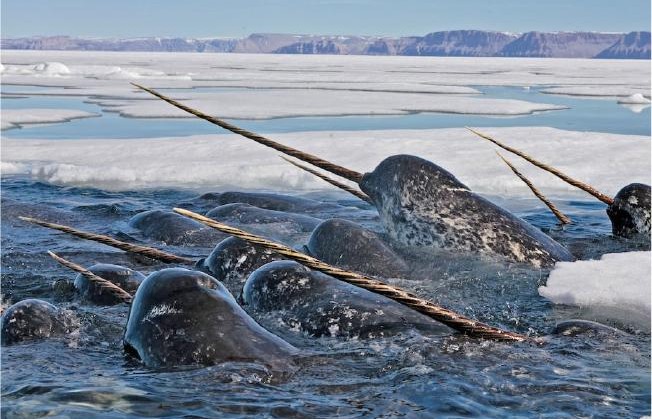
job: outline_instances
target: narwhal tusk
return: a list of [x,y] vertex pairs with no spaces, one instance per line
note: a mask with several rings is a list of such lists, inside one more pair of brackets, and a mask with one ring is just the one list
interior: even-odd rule
[[380,281],[354,272],[346,271],[294,250],[286,246],[254,235],[187,210],[174,208],[175,212],[201,222],[206,225],[254,244],[257,244],[284,255],[310,268],[325,273],[345,282],[384,296],[393,300],[434,319],[460,332],[470,336],[503,341],[527,341],[528,337],[520,334],[499,329],[474,320],[430,302],[402,289],[384,283]]
[[75,236],[81,238],[97,242],[126,251],[146,256],[152,259],[159,260],[168,263],[194,264],[194,260],[168,253],[158,249],[142,246],[120,241],[108,236],[91,233],[80,230],[67,226],[48,222],[28,217],[18,216],[19,219],[44,227],[64,232]]
[[539,198],[553,213],[557,217],[561,224],[568,224],[571,222],[570,218],[565,215],[535,187],[529,179],[528,179],[514,167],[512,163],[496,151],[496,153],[508,166],[513,172],[518,177],[527,185],[537,198]]
[[609,205],[613,204],[614,200],[613,198],[598,191],[590,185],[572,178],[551,166],[538,161],[517,149],[510,147],[487,135],[479,132],[468,127],[465,127],[470,131],[479,136],[510,152],[519,156],[538,167],[553,174],[569,184],[578,188],[590,194],[599,200]]
[[132,301],[132,296],[127,292],[117,285],[103,278],[80,266],[57,255],[51,251],[46,252],[56,261],[62,265],[81,274],[97,286],[103,288],[101,289],[119,298],[122,302],[129,303]]
[[170,104],[191,114],[234,133],[238,134],[271,148],[323,169],[357,183],[362,180],[362,174],[322,159],[318,157],[284,145],[252,132],[246,130],[182,104],[153,90],[135,83],[130,84],[149,93],[165,101]]
[[283,159],[291,164],[308,172],[314,175],[336,187],[341,189],[357,197],[366,202],[373,204],[371,200],[367,195],[360,191],[325,175],[307,166],[301,164],[283,156],[279,156]]

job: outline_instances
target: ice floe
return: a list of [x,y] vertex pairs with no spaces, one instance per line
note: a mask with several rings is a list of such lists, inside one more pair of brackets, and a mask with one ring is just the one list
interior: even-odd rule
[[[186,87],[201,86],[267,88],[322,88],[343,90],[354,89],[400,92],[461,93],[473,93],[473,86],[550,86],[549,93],[623,97],[638,93],[649,96],[650,74],[649,62],[644,60],[518,59],[500,58],[343,56],[304,56],[300,55],[168,53],[61,51],[9,51],[3,51],[3,82],[10,84],[35,84],[81,88],[96,86],[111,88],[111,78],[149,79],[151,87],[160,87],[175,82],[184,83]],[[70,74],[47,77],[34,71],[33,66],[42,63],[59,63],[69,68]]]
[[[277,152],[236,135],[200,135],[180,138],[81,140],[55,140],[3,139],[2,162],[23,166],[24,172],[53,183],[75,185],[88,185],[112,189],[173,186],[203,189],[216,189],[236,186],[240,189],[305,190],[330,190],[332,186],[280,160]],[[486,194],[517,197],[531,197],[531,192],[505,165],[494,153],[494,146],[464,129],[433,129],[429,130],[395,130],[328,132],[304,132],[269,135],[274,139],[361,172],[370,171],[387,156],[398,154],[411,154],[420,156],[441,165],[474,190]],[[544,127],[522,127],[518,128],[482,128],[483,131],[552,165],[608,194],[614,194],[625,185],[632,182],[650,183],[650,150],[649,137],[600,133],[567,131]],[[589,198],[585,194],[569,186],[555,177],[511,156],[514,164],[538,187],[549,196]]]
[[[649,86],[635,86],[622,84],[624,85],[575,85],[546,88],[541,90],[543,93],[573,96],[580,96],[603,97],[607,98],[618,97],[623,98],[635,96],[637,97],[645,95],[650,96],[650,90]],[[628,103],[626,102],[622,102],[623,99],[619,99],[618,103]]]
[[618,100],[619,105],[620,104],[631,104],[648,105],[651,103],[650,99],[649,99],[645,97],[641,94],[640,93],[636,93],[629,96],[625,98]]
[[[485,115],[520,115],[540,111],[565,109],[564,106],[535,103],[518,100],[475,98],[457,95],[439,95],[435,97],[426,94],[377,92],[296,90],[289,94],[273,89],[271,90],[253,90],[207,94],[183,93],[184,104],[201,110],[206,113],[232,119],[262,119],[301,116],[381,115],[396,115],[420,112],[434,112]],[[193,118],[195,117],[162,101],[139,100],[122,103],[118,101],[109,102],[113,109],[128,117],[148,117]]]
[[59,123],[69,121],[75,119],[94,117],[99,116],[99,114],[78,110],[66,109],[2,109],[0,128],[3,130],[14,128],[18,128],[24,125],[33,124]]
[[594,314],[649,329],[651,302],[651,253],[647,251],[603,255],[600,260],[591,260],[571,262],[558,262],[547,280],[547,285],[539,288],[539,294],[557,304],[576,306],[588,309]]

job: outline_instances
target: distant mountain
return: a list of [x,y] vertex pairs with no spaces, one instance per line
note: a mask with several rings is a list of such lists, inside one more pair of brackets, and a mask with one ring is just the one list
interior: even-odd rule
[[431,56],[493,56],[500,51],[508,44],[518,38],[518,35],[506,33],[474,30],[457,30],[455,31],[446,31],[430,33],[400,51],[400,55]]
[[577,58],[586,58],[593,57],[622,38],[623,34],[600,33],[590,32],[562,32],[556,33],[534,32],[528,32],[506,45],[496,55],[508,57],[554,57]]
[[597,54],[595,58],[616,59],[651,59],[651,32],[644,32],[638,31],[636,32],[630,32],[608,48]]
[[225,52],[248,53],[312,54],[440,56],[473,56],[584,58],[650,59],[650,32],[632,32],[628,34],[585,32],[529,32],[522,34],[474,30],[437,31],[423,36],[399,37],[294,35],[290,34],[253,34],[245,38],[233,39],[216,38],[200,39],[174,38],[90,39],[61,36],[2,39],[0,45],[1,49],[43,50],[149,51],[158,52]]

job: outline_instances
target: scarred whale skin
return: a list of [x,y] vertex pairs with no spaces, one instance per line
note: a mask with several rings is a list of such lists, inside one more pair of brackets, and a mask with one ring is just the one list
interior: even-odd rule
[[5,346],[14,344],[29,340],[45,339],[54,336],[61,336],[66,334],[69,328],[62,311],[54,305],[38,299],[25,299],[9,307],[4,313],[2,317],[1,330],[1,337],[2,345]]
[[221,283],[207,274],[182,268],[170,268],[152,273],[143,281],[135,295],[130,311],[123,341],[127,352],[137,355],[144,364],[150,367],[163,367],[185,365],[212,365],[228,361],[259,362],[280,370],[291,363],[290,357],[298,352],[296,348],[266,330],[258,324],[244,311]]
[[361,189],[370,196],[378,210],[389,237],[400,245],[451,250],[488,255],[539,267],[552,265],[556,262],[574,260],[569,251],[539,230],[509,212],[474,193],[447,171],[431,162],[415,156],[396,155],[382,161],[373,172],[365,174],[360,184]]
[[614,202],[607,207],[607,213],[612,223],[612,231],[614,235],[629,238],[646,236],[649,241],[651,229],[651,186],[639,183],[632,183],[622,188],[614,198]]
[[392,335],[407,330],[414,329],[433,334],[449,334],[454,333],[448,327],[385,297],[346,283],[319,272],[313,271],[294,261],[276,261],[267,264],[253,272],[245,284],[242,298],[246,309],[257,316],[272,317],[275,324],[281,323],[292,329],[314,337],[327,336],[343,338],[372,338]]
[[249,275],[258,268],[272,261],[286,259],[288,258],[261,246],[252,244],[244,240],[234,237],[229,237],[218,244],[206,258],[198,262],[197,268],[208,273],[225,285],[234,296],[238,296],[242,293],[242,288]]

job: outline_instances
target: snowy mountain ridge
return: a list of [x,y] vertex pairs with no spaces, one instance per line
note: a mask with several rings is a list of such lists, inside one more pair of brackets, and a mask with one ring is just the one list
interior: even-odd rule
[[147,51],[158,52],[225,52],[248,53],[311,54],[363,55],[456,56],[476,56],[578,58],[650,59],[650,32],[638,31],[626,33],[576,32],[527,32],[522,34],[496,31],[468,30],[436,31],[422,36],[391,37],[369,36],[272,34],[256,33],[244,38],[194,38],[158,37],[121,39],[79,38],[64,36],[33,37],[6,39],[0,40],[0,49],[41,50]]

